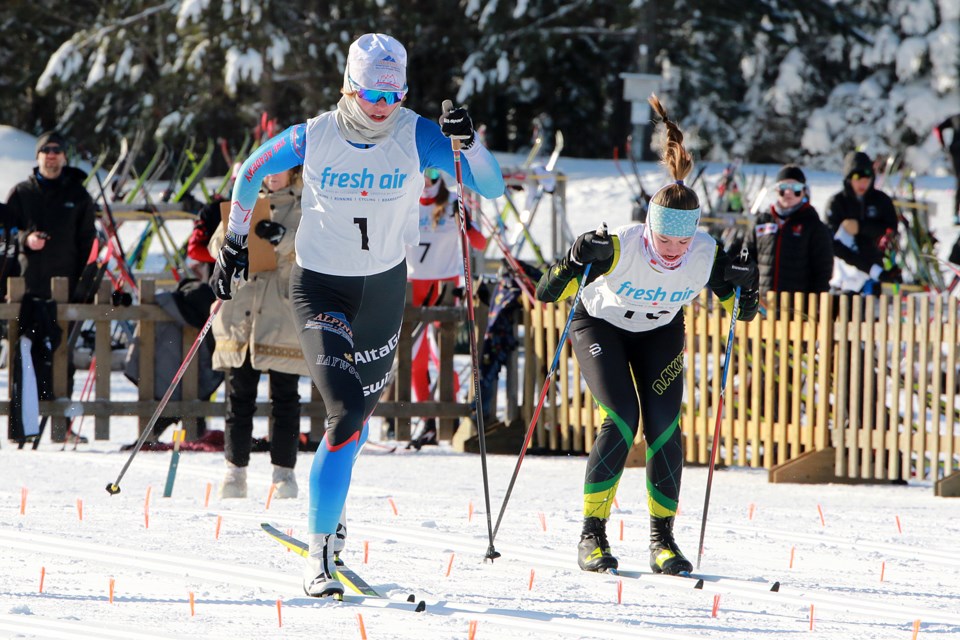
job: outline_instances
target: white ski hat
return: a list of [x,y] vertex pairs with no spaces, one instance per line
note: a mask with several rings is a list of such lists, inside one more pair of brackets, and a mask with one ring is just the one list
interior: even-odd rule
[[405,48],[394,38],[388,35],[376,33],[368,33],[360,37],[349,46],[347,69],[349,79],[362,89],[402,92],[407,90],[406,77],[407,54]]

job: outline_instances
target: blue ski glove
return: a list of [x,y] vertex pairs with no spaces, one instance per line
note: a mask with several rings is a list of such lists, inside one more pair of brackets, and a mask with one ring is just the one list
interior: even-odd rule
[[234,280],[247,280],[249,259],[248,258],[247,236],[227,232],[226,237],[215,264],[211,280],[214,291],[217,297],[223,300],[232,300],[231,290]]

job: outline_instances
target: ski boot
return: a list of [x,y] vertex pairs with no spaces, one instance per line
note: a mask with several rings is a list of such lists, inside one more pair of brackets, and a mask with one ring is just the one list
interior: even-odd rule
[[219,488],[219,497],[222,499],[247,498],[247,468],[238,466],[226,460],[227,471],[223,481]]
[[581,537],[578,547],[578,563],[580,568],[585,571],[604,572],[617,569],[618,565],[618,559],[612,555],[605,531],[606,520],[594,517],[586,517],[584,521]]
[[306,595],[314,597],[326,597],[343,595],[344,587],[336,575],[334,552],[337,534],[310,534],[308,538],[309,546],[309,554],[306,559],[303,586]]
[[660,518],[651,516],[650,566],[653,572],[674,575],[689,573],[693,570],[692,564],[685,558],[675,542],[673,535],[674,517]]
[[283,467],[277,465],[273,465],[273,470],[272,481],[275,486],[274,497],[278,499],[285,499],[296,498],[298,495],[298,487],[293,468]]

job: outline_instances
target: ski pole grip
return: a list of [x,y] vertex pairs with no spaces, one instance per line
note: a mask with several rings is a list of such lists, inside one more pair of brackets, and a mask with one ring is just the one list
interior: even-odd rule
[[608,234],[608,228],[606,223],[604,220],[596,230],[596,235],[603,237],[606,237]]
[[442,102],[442,113],[445,114],[453,109],[453,101],[447,99]]

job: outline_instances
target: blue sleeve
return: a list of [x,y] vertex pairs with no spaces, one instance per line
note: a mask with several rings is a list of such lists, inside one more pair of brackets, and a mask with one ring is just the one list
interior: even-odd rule
[[[505,186],[500,167],[493,155],[481,143],[477,142],[468,150],[462,151],[461,157],[467,161],[462,164],[462,174],[464,185],[488,199],[496,198],[503,194]],[[432,167],[442,170],[452,176],[456,175],[450,140],[443,135],[438,124],[420,116],[416,124],[415,140],[420,159],[420,172]]]
[[303,164],[305,148],[306,122],[289,127],[289,128],[265,142],[250,155],[242,164],[233,187],[230,218],[227,231],[240,235],[248,235],[250,219],[264,177],[290,169]]

